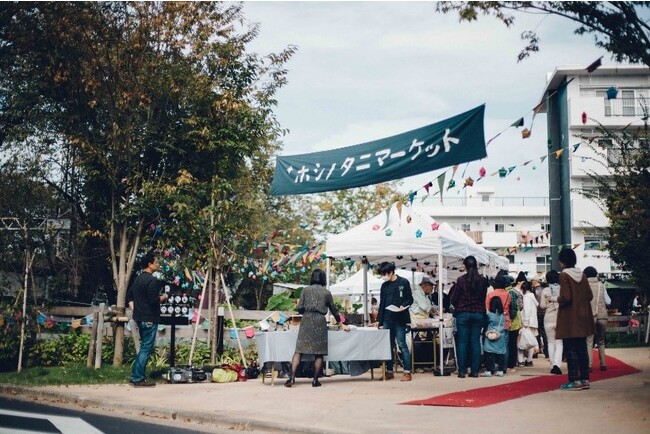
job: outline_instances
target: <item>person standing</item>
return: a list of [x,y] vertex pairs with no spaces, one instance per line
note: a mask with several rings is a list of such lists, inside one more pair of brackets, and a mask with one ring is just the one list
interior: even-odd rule
[[[505,326],[506,320],[505,311],[500,297],[490,297],[490,305],[487,314],[487,325],[485,328],[488,332],[484,335],[483,348],[485,353],[486,365],[486,371],[481,374],[481,377],[490,377],[494,375],[499,377],[503,377],[506,367],[505,357],[506,349],[506,333]],[[495,331],[499,335],[495,338],[491,337],[489,331]]]
[[451,304],[455,307],[458,341],[458,378],[465,378],[468,362],[471,368],[470,376],[475,378],[479,376],[481,349],[481,331],[484,325],[486,312],[485,303],[488,285],[488,281],[478,273],[477,262],[474,256],[467,256],[463,261],[466,273],[458,278],[451,299]]
[[544,321],[544,326],[547,337],[549,356],[549,362],[551,366],[550,374],[563,375],[560,366],[562,362],[563,344],[562,339],[556,337],[557,316],[559,305],[557,302],[560,290],[559,281],[559,274],[556,270],[552,270],[546,273],[546,281],[550,285],[543,290],[541,301],[541,307],[545,310]]
[[592,312],[594,316],[595,326],[595,335],[591,335],[587,337],[587,348],[589,360],[589,368],[591,373],[593,362],[593,346],[595,341],[598,348],[600,365],[600,371],[607,371],[605,352],[605,341],[608,316],[606,305],[611,304],[611,300],[608,295],[604,285],[598,278],[598,272],[594,267],[589,266],[585,268],[584,273],[587,277],[592,290],[593,296],[591,303]]
[[580,268],[576,267],[577,258],[574,251],[570,248],[563,248],[559,254],[559,263],[562,271],[559,278],[560,292],[558,299],[559,307],[557,320],[556,337],[562,338],[566,352],[568,372],[568,382],[559,387],[563,390],[581,390],[590,388],[589,379],[589,361],[587,352],[586,337],[595,333],[595,329],[591,304],[593,296],[588,280]]
[[[541,307],[541,299],[543,291],[543,287],[539,279],[535,278],[531,279],[531,283],[533,290],[534,294],[538,304],[537,309],[537,320],[539,327],[538,341],[540,349],[543,353],[546,359],[550,358],[549,357],[548,348],[548,340],[545,332],[544,323],[544,319],[545,311]],[[537,355],[534,355],[534,358],[537,358]]]
[[[291,373],[289,378],[285,383],[285,387],[292,387],[295,383],[295,379],[298,367],[302,359],[302,354],[311,354],[315,355],[314,368],[314,373],[312,381],[312,387],[320,387],[319,376],[322,370],[324,357],[328,352],[328,330],[325,315],[330,311],[339,324],[342,320],[334,304],[331,293],[326,287],[326,273],[319,269],[312,270],[310,285],[302,290],[296,310],[302,315],[295,351],[291,363]],[[344,331],[350,331],[349,327],[343,326]]]
[[503,356],[504,366],[499,365],[504,373],[507,371],[509,338],[509,331],[511,322],[510,317],[510,310],[511,298],[509,293],[505,289],[508,284],[507,273],[504,271],[500,271],[494,279],[493,284],[493,291],[487,294],[485,303],[487,311],[491,311],[491,302],[492,298],[496,297],[500,298],[501,302],[502,310],[505,316],[504,331],[503,330],[505,350]]
[[169,298],[168,294],[159,295],[162,282],[152,275],[158,270],[159,265],[154,251],[150,251],[143,257],[142,262],[144,268],[127,291],[127,302],[133,312],[133,318],[138,327],[141,341],[139,351],[133,364],[131,375],[131,384],[136,387],[156,386],[154,382],[146,382],[145,377],[145,370],[150,356],[154,349],[156,336],[160,319],[160,304]]
[[[396,342],[402,356],[404,371],[401,381],[411,381],[411,355],[406,340],[406,329],[410,319],[408,307],[412,306],[413,300],[411,288],[408,280],[395,274],[395,264],[387,262],[382,262],[378,267],[378,271],[384,281],[380,290],[380,304],[378,314],[378,327],[390,330],[390,335],[391,347],[394,348]],[[387,362],[387,368],[386,379],[390,379],[394,378],[393,369],[393,363],[392,359]],[[393,311],[388,307],[399,308],[399,311]]]
[[[523,293],[523,298],[522,321],[523,327],[530,329],[536,337],[538,334],[537,309],[538,304],[535,296],[532,290],[532,285],[528,282],[524,282],[521,286]],[[518,358],[519,364],[528,367],[533,367],[533,362],[534,348],[530,348],[526,350],[518,349]]]

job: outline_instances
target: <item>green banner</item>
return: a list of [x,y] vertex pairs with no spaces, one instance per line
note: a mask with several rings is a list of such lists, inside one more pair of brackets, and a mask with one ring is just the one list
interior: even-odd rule
[[285,195],[313,193],[345,189],[374,184],[407,177],[458,164],[484,158],[486,154],[483,124],[485,104],[468,111],[436,123],[390,137],[352,146],[326,151],[290,156],[278,156],[271,188],[271,195]]

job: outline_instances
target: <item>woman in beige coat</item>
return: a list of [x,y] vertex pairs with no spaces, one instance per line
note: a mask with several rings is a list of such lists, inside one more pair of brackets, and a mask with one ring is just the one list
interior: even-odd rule
[[592,312],[594,316],[595,326],[595,335],[591,335],[587,337],[587,347],[589,359],[589,368],[591,373],[593,364],[593,345],[595,340],[598,348],[600,365],[600,371],[607,371],[605,353],[605,341],[608,316],[606,305],[611,303],[604,285],[598,278],[598,271],[593,267],[590,266],[585,268],[584,272],[587,277],[592,290],[593,298],[591,301]]

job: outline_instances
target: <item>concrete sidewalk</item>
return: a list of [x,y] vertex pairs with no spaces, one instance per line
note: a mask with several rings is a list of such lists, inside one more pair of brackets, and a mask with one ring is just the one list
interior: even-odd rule
[[110,416],[127,417],[203,432],[225,432],[234,430],[253,432],[354,433],[422,433],[441,429],[445,432],[511,432],[542,433],[589,432],[650,433],[650,348],[608,349],[607,353],[642,371],[636,374],[593,382],[590,391],[554,391],[532,395],[481,408],[468,408],[398,405],[403,402],[459,391],[516,381],[538,375],[547,375],[549,370],[546,358],[536,359],[533,368],[518,368],[516,372],[501,378],[479,378],[435,377],[430,373],[414,374],[412,383],[401,383],[398,378],[384,382],[370,379],[369,373],[359,377],[341,375],[322,379],[322,387],[312,389],[310,379],[297,379],[295,388],[285,388],[281,379],[277,380],[275,386],[263,385],[260,379],[239,383],[158,384],[155,388],[134,388],[128,385],[25,387],[0,385],[0,394],[99,413]]

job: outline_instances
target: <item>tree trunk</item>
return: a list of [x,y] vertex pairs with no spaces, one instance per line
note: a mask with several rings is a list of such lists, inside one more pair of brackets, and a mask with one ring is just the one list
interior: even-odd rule
[[[117,289],[117,301],[116,305],[118,316],[123,316],[125,311],[126,295],[130,278],[134,268],[135,261],[141,238],[144,223],[144,219],[140,219],[131,240],[128,233],[128,225],[124,223],[119,225],[117,230],[115,221],[111,222],[109,244],[111,256],[114,282]],[[123,362],[124,346],[124,323],[117,323],[114,334],[114,345],[113,366],[121,366]],[[119,250],[119,254],[116,253],[116,244],[118,244]]]

